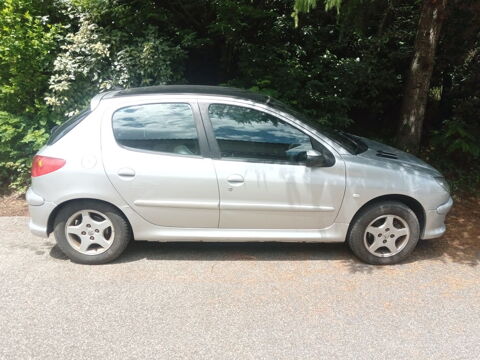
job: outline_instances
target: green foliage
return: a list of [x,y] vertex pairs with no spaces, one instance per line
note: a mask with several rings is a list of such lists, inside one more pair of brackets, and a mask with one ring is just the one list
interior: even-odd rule
[[46,130],[47,122],[40,116],[38,121],[21,116],[13,115],[6,112],[0,112],[0,188],[4,188],[8,184],[14,190],[24,191],[28,182],[30,172],[31,158],[36,151],[41,147],[48,137]]
[[54,51],[57,46],[56,40],[63,26],[56,24],[51,24],[49,16],[43,12],[53,8],[52,1],[20,0],[4,0],[0,6],[0,188],[4,188],[7,183],[14,189],[21,190],[25,188],[29,175],[30,159],[47,138],[47,130],[53,123],[53,119],[42,103],[42,98],[48,86],[49,70],[54,59]]
[[48,85],[49,69],[53,60],[53,50],[56,46],[56,36],[60,33],[61,26],[50,24],[48,16],[42,16],[38,14],[41,9],[42,4],[35,0],[4,0],[0,6],[0,109],[16,114],[20,114],[24,112],[35,113],[37,108],[36,100],[41,98]]
[[[271,95],[293,105],[317,120],[321,124],[345,129],[352,121],[348,114],[351,108],[359,103],[355,98],[356,87],[364,80],[356,74],[365,74],[364,68],[365,64],[361,62],[359,58],[340,58],[326,49],[324,54],[315,63],[303,62],[300,58],[286,59],[279,58],[266,60],[273,60],[275,71],[268,76],[256,69],[247,69],[250,73],[244,77],[244,81],[250,79],[253,85],[249,89]],[[279,76],[284,70],[283,77]],[[236,85],[238,81],[231,82]],[[259,63],[263,60],[258,59]]]
[[[295,23],[295,27],[297,27],[299,23],[299,13],[307,13],[316,8],[317,6],[318,0],[295,0],[294,7],[294,12],[291,14],[294,19]],[[326,11],[336,8],[337,14],[340,12],[340,8],[342,4],[342,0],[323,0],[325,7]]]
[[[455,169],[461,168],[468,169],[477,168],[480,160],[480,123],[478,119],[480,112],[480,36],[479,38],[468,53],[466,58],[463,63],[454,70],[451,77],[450,100],[452,103],[452,109],[451,116],[444,121],[439,129],[433,132],[431,143],[436,149],[438,154],[442,154],[444,164]],[[445,164],[445,158],[448,159]],[[480,182],[480,178],[476,181]]]
[[[472,122],[468,122],[462,116],[449,120],[445,120],[440,131],[435,131],[431,142],[438,147],[445,150],[445,154],[449,155],[452,159],[457,158],[461,159],[462,162],[469,161],[477,161],[480,157],[480,145],[478,137],[479,129],[477,124]],[[469,103],[467,107],[472,107]]]
[[[420,2],[407,0],[251,0],[199,0],[191,2],[183,0],[158,1],[148,0],[4,0],[0,5],[0,180],[18,189],[27,184],[30,158],[46,140],[51,127],[86,105],[92,96],[107,89],[173,83],[221,84],[240,87],[268,94],[283,101],[327,126],[347,129],[355,133],[385,141],[392,140],[397,123],[404,85],[417,26]],[[438,53],[427,114],[424,152],[426,157],[452,176],[458,176],[458,168],[469,169],[461,174],[474,183],[480,173],[479,160],[480,67],[478,34],[480,30],[479,0],[450,0],[451,7]],[[292,22],[292,9],[297,17],[301,13],[300,23]]]
[[[364,34],[352,29],[345,31],[342,25],[336,23],[335,16],[326,14],[320,9],[304,17],[300,28],[295,29],[288,15],[289,8],[284,9],[281,2],[275,8],[269,7],[270,12],[254,4],[249,5],[239,1],[237,13],[223,8],[217,9],[217,24],[215,29],[224,37],[226,43],[235,44],[226,57],[235,64],[236,70],[227,84],[259,91],[275,96],[326,125],[341,128],[356,125],[379,136],[388,136],[395,126],[389,112],[395,112],[400,103],[405,69],[408,65],[416,23],[409,19],[416,8],[408,4],[392,12],[390,25],[378,36],[376,31]],[[374,26],[366,23],[366,29]],[[378,123],[382,129],[379,135]],[[250,26],[247,19],[254,23]]]
[[[182,80],[181,64],[185,55],[180,46],[174,46],[159,34],[158,29],[148,25],[134,39],[127,33],[119,31],[110,27],[102,28],[91,20],[92,16],[81,14],[78,18],[78,31],[67,33],[62,39],[63,44],[54,64],[53,73],[50,79],[50,92],[46,98],[47,104],[51,105],[54,109],[70,116],[87,104],[91,97],[100,92],[119,87],[123,88],[164,84]],[[69,12],[77,12],[72,7]]]

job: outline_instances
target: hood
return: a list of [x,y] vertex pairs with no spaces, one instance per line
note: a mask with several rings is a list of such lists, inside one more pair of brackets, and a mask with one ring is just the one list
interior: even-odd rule
[[427,172],[434,176],[441,176],[438,170],[437,170],[422,160],[413,155],[392,147],[367,138],[359,137],[368,147],[368,150],[358,155],[360,156],[379,161],[383,161],[420,171]]

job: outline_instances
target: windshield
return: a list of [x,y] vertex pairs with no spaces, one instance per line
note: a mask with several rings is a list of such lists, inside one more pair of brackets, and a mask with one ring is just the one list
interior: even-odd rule
[[367,150],[368,146],[358,137],[340,130],[331,129],[321,125],[316,121],[309,117],[297,111],[286,104],[272,98],[267,104],[276,109],[289,114],[313,128],[333,141],[343,147],[352,154],[358,154]]

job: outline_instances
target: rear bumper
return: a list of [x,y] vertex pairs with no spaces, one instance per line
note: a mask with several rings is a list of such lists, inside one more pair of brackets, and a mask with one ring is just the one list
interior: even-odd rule
[[453,199],[450,197],[448,201],[438,207],[434,210],[430,210],[426,212],[425,227],[424,232],[421,238],[424,239],[430,239],[437,238],[441,236],[445,233],[446,229],[445,223],[445,218],[448,213],[452,207],[453,203]]
[[47,238],[48,236],[48,222],[50,215],[56,206],[55,203],[45,201],[41,196],[37,194],[30,188],[29,188],[26,195],[26,199],[29,206],[30,219],[29,224],[29,228],[32,234],[40,237]]

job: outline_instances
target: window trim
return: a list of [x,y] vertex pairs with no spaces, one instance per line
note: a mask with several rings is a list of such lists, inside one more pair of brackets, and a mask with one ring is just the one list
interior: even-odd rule
[[[110,116],[110,128],[113,139],[116,145],[125,150],[154,155],[168,156],[190,158],[200,159],[208,157],[210,152],[201,116],[199,111],[198,102],[185,100],[186,101],[177,101],[171,100],[163,101],[159,100],[159,101],[152,100],[147,102],[137,102],[114,108]],[[200,153],[191,155],[187,154],[181,154],[170,152],[157,151],[153,150],[141,149],[127,146],[119,143],[115,135],[113,124],[113,118],[115,113],[123,109],[137,106],[156,105],[160,105],[163,104],[184,104],[189,106],[191,110],[195,126]]]
[[279,160],[268,160],[244,158],[234,158],[222,157],[220,148],[216,138],[212,122],[209,116],[209,109],[210,105],[226,105],[242,107],[266,113],[291,126],[310,138],[311,142],[318,142],[326,151],[330,152],[335,161],[332,165],[333,167],[337,161],[335,155],[332,150],[328,147],[309,131],[301,126],[301,125],[291,121],[272,110],[257,106],[255,103],[242,103],[234,101],[215,99],[217,100],[205,100],[198,103],[205,128],[206,134],[211,150],[211,158],[224,161],[247,162],[252,163],[285,165],[306,167],[306,163],[295,163]]

